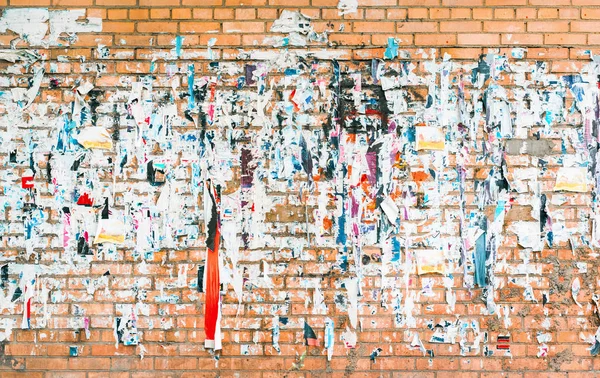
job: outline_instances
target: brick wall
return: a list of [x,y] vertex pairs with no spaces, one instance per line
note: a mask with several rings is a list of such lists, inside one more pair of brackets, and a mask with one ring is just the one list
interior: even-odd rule
[[[359,0],[357,9],[341,16],[337,0],[0,0],[0,253],[0,377],[451,377],[587,377],[599,375],[600,321],[596,301],[600,215],[597,158],[600,119],[597,52],[600,41],[600,0]],[[217,314],[205,308],[210,293],[218,295],[223,348],[206,345],[205,324]],[[216,282],[198,269],[221,274]],[[219,255],[217,268],[206,257]]]

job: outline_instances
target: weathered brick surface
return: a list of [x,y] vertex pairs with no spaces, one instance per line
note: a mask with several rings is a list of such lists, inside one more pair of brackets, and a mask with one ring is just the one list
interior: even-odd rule
[[[597,290],[599,236],[592,233],[598,213],[595,162],[598,134],[597,54],[600,50],[600,0],[358,0],[358,11],[340,16],[336,0],[0,0],[2,14],[17,8],[79,9],[102,20],[102,31],[61,34],[56,43],[31,44],[33,27],[20,35],[9,30],[0,34],[0,54],[13,48],[40,54],[35,63],[0,61],[0,253],[10,270],[0,289],[0,378],[9,377],[425,377],[600,377],[600,361],[589,352],[600,322],[592,296]],[[206,258],[204,184],[208,178],[221,185],[221,218],[237,226],[222,240],[222,351],[205,349],[205,294],[197,291],[197,269]],[[484,215],[491,228],[502,213],[483,288],[474,284],[474,250],[463,246],[472,217]],[[105,197],[113,214],[124,220],[125,245],[92,244]],[[294,46],[293,36],[270,31],[283,10],[299,11],[311,18],[313,34],[299,36],[307,45]],[[96,126],[109,130],[114,145],[108,150],[85,149],[61,133],[72,120],[76,130]],[[532,252],[518,236],[520,222],[538,222],[540,195],[545,194],[552,226],[543,225],[544,247]],[[559,168],[575,163],[587,167],[588,189],[580,193],[554,189]],[[414,126],[424,123],[440,128],[446,138],[444,151],[416,150]],[[444,250],[445,274],[417,274],[417,256],[431,250]],[[126,319],[135,314],[139,346],[115,343],[115,318]],[[149,120],[138,130],[131,108],[132,83],[144,83],[139,99]],[[169,186],[149,184],[147,161],[166,161]],[[29,107],[14,89],[33,87],[35,71],[46,70],[38,93]],[[347,286],[355,276],[360,284],[356,327],[352,327]],[[17,287],[34,289],[30,324],[22,323],[26,296],[11,300]],[[330,362],[323,347],[326,318],[333,321],[335,344]],[[145,210],[152,213],[151,243],[140,242]],[[71,209],[71,242],[63,246],[64,206]],[[321,346],[304,346],[304,322],[315,330]],[[390,222],[381,205],[388,197],[399,209],[397,222]],[[88,231],[91,255],[77,254],[76,238]],[[510,113],[512,138],[501,135],[503,103]],[[31,167],[36,170],[33,190],[21,188],[21,179]],[[75,204],[84,191],[95,200],[93,208]],[[584,79],[582,99],[566,80]],[[394,37],[399,49],[392,59],[382,59]],[[273,345],[273,317],[279,316],[279,346]],[[341,336],[356,333],[356,347],[349,350]],[[157,207],[160,194],[171,191],[168,207]],[[368,150],[379,156],[373,172],[366,158]],[[582,284],[576,304],[571,291],[576,279]],[[452,340],[444,343],[431,342],[441,332]],[[510,353],[497,347],[508,334]],[[503,192],[493,183],[506,179],[509,191]],[[244,283],[236,293],[233,282],[238,273]],[[90,92],[76,92],[84,82],[93,84]],[[27,272],[33,272],[34,285],[24,283]],[[553,244],[546,241],[549,229],[555,232]],[[244,166],[244,150],[252,152]]]

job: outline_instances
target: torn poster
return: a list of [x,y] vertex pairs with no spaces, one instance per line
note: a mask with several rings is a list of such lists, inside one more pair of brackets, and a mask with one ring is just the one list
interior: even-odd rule
[[393,59],[397,57],[398,55],[398,43],[396,39],[391,37],[389,38],[388,39],[388,44],[386,49],[384,53],[384,58],[387,59]]
[[428,126],[415,126],[416,134],[416,150],[444,150],[445,146],[445,136],[443,132],[440,128],[436,127]]
[[358,321],[357,322],[358,304],[358,280],[355,278],[349,278],[343,281],[347,291],[349,305],[348,308],[348,315],[350,322],[351,328],[356,329]]
[[121,317],[115,318],[115,332],[116,346],[118,349],[118,344],[120,343],[126,346],[138,345],[139,341],[139,337],[136,325],[136,320],[132,312],[130,319],[125,319]]
[[357,12],[358,2],[358,0],[339,0],[337,7],[339,11],[339,15],[343,15]]
[[417,271],[419,275],[434,273],[444,274],[445,270],[445,264],[446,260],[444,255],[444,251],[440,249],[436,250],[416,250],[414,251],[417,264]]
[[582,305],[579,303],[578,298],[579,294],[581,290],[581,283],[579,277],[576,277],[573,281],[571,291],[574,302],[582,309]]
[[96,235],[94,240],[94,244],[107,243],[111,243],[120,245],[124,244],[125,240],[125,235],[126,227],[122,221],[115,217],[111,217],[110,219],[100,219],[98,223],[98,227]]
[[327,350],[327,358],[330,362],[333,355],[335,342],[334,323],[332,319],[326,317],[325,322],[324,346]]
[[108,150],[112,149],[113,145],[112,138],[107,129],[103,127],[98,126],[96,127],[88,127],[81,129],[75,138],[78,143],[85,148],[90,149],[99,149]]
[[476,235],[480,235],[476,239],[475,243],[474,260],[475,272],[474,276],[475,284],[481,287],[485,287],[487,283],[487,271],[486,264],[488,256],[487,241],[487,217],[484,215],[480,215],[476,221]]
[[279,320],[279,316],[275,315],[272,319],[272,341],[273,349],[279,353],[281,353],[281,350],[279,344],[280,331]]
[[13,101],[18,102],[22,110],[27,109],[33,102],[37,96],[42,82],[45,71],[44,68],[38,67],[35,71],[32,82],[28,90],[23,89],[25,88],[12,88],[11,93],[13,97]]
[[205,347],[217,350],[221,350],[221,331],[220,327],[221,313],[220,284],[220,264],[219,247],[221,235],[220,234],[220,216],[219,212],[220,194],[219,188],[215,186],[211,180],[207,180],[204,185],[204,217],[206,228],[206,258],[204,274],[205,304],[205,335],[206,333]]
[[380,356],[383,351],[383,349],[381,348],[375,348],[370,355],[370,358],[371,362],[375,363],[376,362],[376,358]]
[[498,335],[497,342],[497,349],[500,350],[505,350],[509,351],[510,349],[510,335]]
[[543,250],[543,240],[542,235],[540,231],[540,223],[532,221],[520,221],[514,223],[510,225],[510,230],[516,234],[518,238],[518,243],[524,248],[529,248],[535,252]]
[[0,33],[4,33],[8,30],[12,31],[20,35],[20,37],[32,46],[47,45],[58,45],[67,42],[74,42],[77,38],[75,33],[82,32],[102,32],[102,18],[96,17],[89,17],[81,21],[79,20],[86,15],[86,11],[82,9],[49,10],[45,8],[8,8],[3,10],[2,16],[0,19]]
[[344,341],[344,344],[347,349],[352,349],[356,347],[357,341],[357,337],[356,332],[352,331],[349,327],[346,327],[346,331],[341,334],[341,340]]
[[587,173],[587,168],[583,167],[560,167],[557,173],[556,180],[554,187],[554,191],[562,191],[579,192],[583,193],[588,192]]
[[13,63],[20,61],[24,62],[28,64],[31,64],[41,59],[41,57],[36,51],[32,50],[0,50],[0,60],[4,60]]
[[310,19],[306,16],[301,13],[288,10],[283,10],[279,18],[274,21],[270,29],[271,32],[280,33],[290,33],[294,32],[302,34],[307,34],[310,29]]
[[309,326],[307,322],[305,320],[304,325],[304,333],[305,345],[310,346],[319,346],[319,341],[316,334],[313,329]]

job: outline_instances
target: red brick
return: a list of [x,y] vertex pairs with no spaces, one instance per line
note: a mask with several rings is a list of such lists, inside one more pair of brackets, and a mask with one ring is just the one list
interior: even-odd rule
[[525,32],[525,22],[515,21],[485,21],[484,23],[483,30],[486,32],[497,32],[512,33]]
[[309,6],[310,4],[310,0],[268,0],[268,5],[273,6]]
[[533,46],[542,45],[544,42],[544,34],[538,34],[530,33],[522,34],[517,33],[515,34],[502,34],[502,44],[509,45],[522,45]]
[[13,6],[46,6],[51,5],[51,0],[10,0],[10,5]]
[[133,6],[137,5],[137,0],[95,0],[95,4],[98,6]]
[[434,22],[425,22],[412,21],[408,22],[401,22],[397,23],[397,33],[418,33],[437,32],[437,24]]
[[68,363],[67,359],[63,358],[38,358],[30,357],[26,359],[25,365],[28,370],[64,370],[68,369]]
[[430,12],[430,18],[433,19],[449,19],[450,17],[450,9],[448,8],[432,8],[428,11]]
[[517,8],[516,11],[516,19],[536,19],[537,17],[537,9],[533,8]]
[[137,25],[137,31],[144,33],[172,33],[177,32],[178,26],[176,22],[138,22]]
[[234,9],[226,8],[220,8],[222,9],[216,8],[218,9],[214,9],[213,17],[216,19],[233,19],[234,17]]
[[460,45],[481,45],[485,46],[492,45],[498,45],[500,42],[500,34],[458,34],[458,38],[457,43]]
[[408,11],[408,18],[411,19],[424,19],[428,18],[429,10],[428,8],[409,8]]
[[256,9],[241,8],[239,9],[235,9],[235,19],[238,20],[251,20],[256,18]]
[[[78,7],[87,6],[91,6],[94,4],[93,0],[52,0],[52,5],[59,6],[80,6]],[[11,4],[12,6],[12,1]]]
[[481,31],[482,23],[478,21],[441,21],[440,24],[440,32],[474,32]]
[[485,1],[481,0],[442,0],[442,5],[447,6],[453,7],[454,6],[467,6],[471,7],[476,6],[483,6]]
[[527,0],[486,0],[486,6],[506,6],[515,5],[520,6],[527,5]]
[[147,9],[130,9],[129,12],[129,17],[132,19],[138,20],[142,20],[149,19],[149,10]]
[[204,33],[210,31],[220,31],[220,24],[216,22],[180,22],[180,33]]
[[600,19],[600,8],[585,8],[581,9],[581,18],[584,19]]
[[582,45],[587,43],[587,39],[585,34],[565,34],[562,33],[558,34],[545,34],[544,42],[547,44],[556,45]]
[[265,24],[262,22],[223,22],[223,32],[228,33],[260,33],[265,31]]
[[417,34],[415,37],[415,44],[419,46],[444,46],[456,44],[457,39],[455,34]]
[[527,31],[534,32],[569,32],[569,21],[528,21],[527,26]]
[[153,19],[170,19],[171,17],[171,13],[170,9],[166,8],[153,8],[151,9],[150,10],[150,18]]
[[[225,5],[228,6],[238,6],[242,5],[247,6],[258,6],[265,5],[267,4],[267,0],[225,0]],[[217,5],[215,4],[207,4],[203,3],[203,0],[183,0],[184,2],[187,1],[195,2],[196,3],[192,5]],[[219,1],[219,3],[223,2],[221,1],[223,0],[213,0],[215,1]]]
[[127,19],[128,17],[128,10],[126,9],[108,9],[107,14],[109,19],[116,19],[120,20]]
[[142,6],[153,6],[151,7],[158,6],[179,6],[181,2],[181,0],[139,0],[139,5]]
[[103,25],[103,32],[114,33],[132,33],[134,32],[135,24],[131,22],[104,22]]
[[470,19],[472,18],[471,9],[469,8],[453,8],[451,11],[451,18],[454,19]]
[[472,11],[472,15],[473,19],[481,20],[485,20],[492,19],[493,15],[493,11],[492,9],[484,8],[474,8]]
[[363,33],[367,32],[380,33],[391,33],[395,31],[395,22],[353,22],[353,32],[359,32]]
[[559,11],[559,18],[564,19],[576,19],[580,18],[580,10],[576,8],[560,8]]

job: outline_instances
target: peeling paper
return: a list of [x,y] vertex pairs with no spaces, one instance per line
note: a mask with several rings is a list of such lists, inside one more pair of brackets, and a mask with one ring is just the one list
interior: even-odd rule
[[575,303],[582,309],[582,305],[578,302],[578,298],[581,288],[581,283],[579,277],[577,277],[573,280],[571,289],[572,297]]
[[334,325],[334,321],[329,318],[325,318],[325,327],[324,346],[327,351],[327,358],[330,362],[333,355],[335,342]]
[[272,343],[273,347],[280,355],[281,351],[279,344],[280,329],[279,324],[279,316],[274,316],[272,319]]
[[76,141],[80,144],[85,148],[92,149],[97,149],[108,150],[112,149],[113,145],[112,138],[106,129],[102,127],[86,127],[88,128],[81,129],[75,137]]
[[102,19],[98,17],[89,17],[81,21],[78,20],[86,16],[86,12],[84,9],[70,9],[66,10],[50,10],[49,15],[50,33],[48,37],[51,44],[59,44],[62,39],[64,38],[68,40],[73,38],[77,33],[96,33],[102,31]]
[[563,191],[578,192],[583,193],[588,192],[587,175],[587,169],[583,167],[561,167],[558,171],[554,188],[554,191]]
[[124,244],[125,238],[125,232],[126,228],[123,222],[114,218],[109,219],[100,219],[98,225],[98,229],[94,240],[94,244],[107,243],[111,243],[115,244],[120,245]]
[[445,270],[445,258],[443,250],[414,250],[417,263],[417,273],[420,275],[433,273],[440,274],[444,274]]
[[83,22],[78,20],[86,15],[86,11],[82,9],[56,10],[50,10],[43,8],[8,8],[4,10],[0,19],[0,33],[4,33],[8,30],[12,31],[18,34],[27,42],[32,46],[49,45],[59,45],[64,41],[70,42],[76,40],[76,33],[81,32],[102,32],[102,19],[95,17],[86,18]]
[[280,15],[278,19],[274,21],[270,29],[271,32],[280,33],[290,33],[294,32],[302,34],[307,34],[310,28],[310,19],[299,12],[296,12],[287,10],[283,10]]
[[543,248],[543,240],[541,234],[539,222],[529,222],[521,221],[513,223],[510,227],[511,231],[517,234],[518,238],[518,243],[524,248],[528,248],[534,251],[541,251]]
[[350,322],[351,328],[356,329],[358,321],[358,316],[357,318],[358,310],[358,280],[355,278],[349,278],[344,280],[344,284],[347,291],[348,300],[349,304],[348,309],[348,315]]
[[358,0],[339,0],[337,7],[339,11],[339,15],[343,15],[347,14],[356,13],[357,11],[358,4]]
[[342,333],[341,338],[341,339],[344,343],[346,348],[348,349],[352,349],[356,347],[357,343],[357,336],[355,332],[346,327],[346,331]]
[[23,62],[27,64],[31,64],[41,59],[40,55],[36,51],[32,50],[24,50],[21,49],[17,50],[0,50],[0,60],[7,61],[13,63],[19,62]]
[[443,151],[445,148],[445,137],[443,133],[440,129],[436,127],[426,126],[416,126],[416,150],[436,150]]
[[49,28],[47,22],[49,18],[48,9],[38,8],[8,8],[3,10],[0,20],[0,33],[4,33],[8,30],[20,35],[22,39],[26,40],[31,45],[41,45],[43,40],[47,33]]

